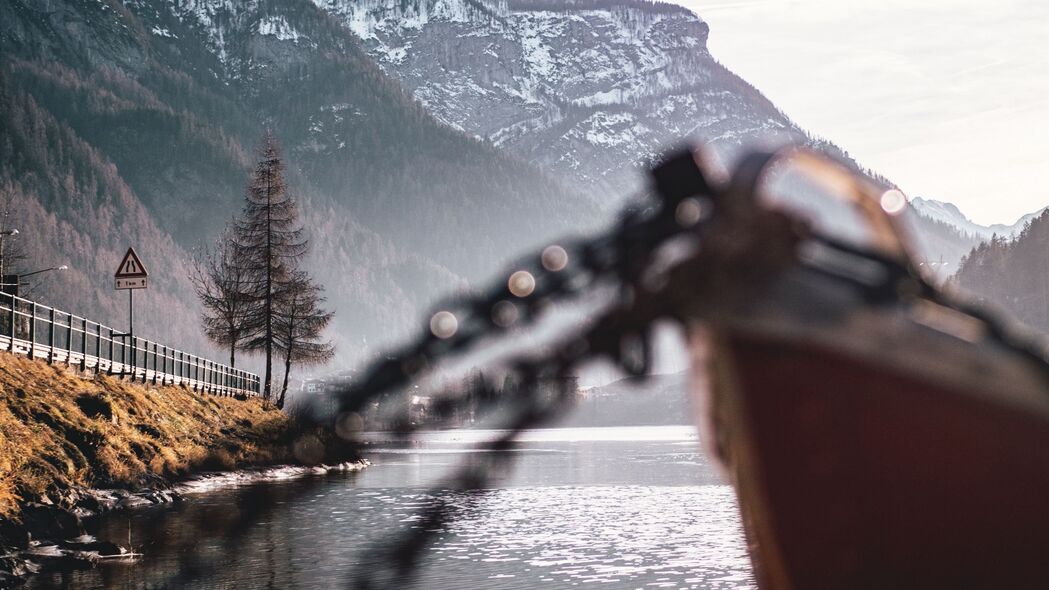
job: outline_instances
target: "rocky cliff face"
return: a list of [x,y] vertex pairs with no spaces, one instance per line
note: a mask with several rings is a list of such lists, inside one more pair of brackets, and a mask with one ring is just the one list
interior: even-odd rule
[[621,194],[639,185],[639,168],[664,149],[691,136],[730,149],[755,140],[770,141],[803,134],[759,92],[716,62],[706,48],[708,25],[690,11],[675,5],[642,1],[580,0],[576,1],[378,0],[314,0],[321,8],[336,16],[362,39],[370,55],[443,122],[490,142],[567,178],[586,190]]

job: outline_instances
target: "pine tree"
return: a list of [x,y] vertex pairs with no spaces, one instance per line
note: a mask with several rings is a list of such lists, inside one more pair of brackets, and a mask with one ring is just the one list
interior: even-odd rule
[[325,300],[321,295],[321,288],[317,285],[303,272],[296,272],[292,280],[287,283],[278,298],[278,311],[275,321],[276,348],[283,355],[284,365],[284,377],[280,393],[277,399],[278,408],[283,408],[292,364],[307,365],[323,364],[334,356],[334,348],[330,341],[320,341],[321,334],[330,322],[334,314],[320,308]]
[[290,290],[288,286],[293,282],[296,264],[306,254],[307,244],[304,239],[296,202],[288,194],[284,176],[285,168],[276,139],[268,132],[259,149],[259,160],[254,169],[248,187],[242,218],[235,222],[233,244],[238,264],[243,267],[246,278],[244,294],[251,303],[245,316],[245,337],[242,348],[251,351],[262,351],[265,357],[265,372],[263,382],[263,396],[272,400],[273,356],[277,344],[276,323],[281,312],[279,298]]
[[204,308],[202,318],[205,334],[210,340],[221,346],[228,347],[231,367],[235,367],[236,351],[246,334],[246,322],[254,302],[250,297],[248,275],[245,268],[237,259],[237,250],[228,231],[216,243],[213,249],[204,251],[194,259],[190,279]]

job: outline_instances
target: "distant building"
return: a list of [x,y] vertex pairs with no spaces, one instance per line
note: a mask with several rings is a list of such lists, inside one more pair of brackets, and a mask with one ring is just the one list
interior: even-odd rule
[[308,377],[303,379],[300,385],[299,393],[293,401],[295,406],[309,408],[318,417],[334,416],[338,408],[337,401],[337,394],[349,387],[356,377],[356,370],[350,369],[318,377]]
[[412,395],[409,404],[409,418],[412,423],[417,424],[425,422],[429,419],[433,400],[431,396],[416,395]]

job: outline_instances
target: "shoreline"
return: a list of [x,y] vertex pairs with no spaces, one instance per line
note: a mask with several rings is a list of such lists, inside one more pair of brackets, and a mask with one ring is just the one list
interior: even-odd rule
[[66,567],[125,557],[129,551],[115,543],[84,536],[83,519],[109,511],[177,502],[196,488],[209,489],[267,479],[364,467],[353,448],[327,430],[297,422],[270,403],[253,398],[244,400],[197,393],[180,386],[151,386],[102,375],[85,376],[73,368],[0,353],[0,588],[16,587],[24,577],[51,566]]
[[38,573],[91,567],[102,561],[139,559],[142,554],[111,540],[99,539],[85,532],[84,521],[109,513],[177,503],[193,497],[235,487],[298,479],[304,477],[361,471],[372,464],[366,458],[329,465],[322,464],[311,466],[287,464],[247,468],[234,471],[215,471],[201,472],[161,488],[136,490],[83,488],[70,490],[70,497],[77,497],[73,506],[68,508],[28,501],[23,509],[30,514],[29,522],[15,523],[6,520],[2,522],[3,540],[8,541],[17,536],[25,537],[21,550],[4,547],[5,553],[0,554],[0,588],[16,587],[25,582],[28,577]]

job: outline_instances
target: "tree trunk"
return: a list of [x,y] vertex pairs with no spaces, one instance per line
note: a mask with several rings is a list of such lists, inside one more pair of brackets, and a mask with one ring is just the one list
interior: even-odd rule
[[230,366],[231,368],[235,368],[235,344],[231,344],[230,347]]
[[272,310],[273,297],[272,274],[273,259],[272,250],[272,196],[273,188],[270,183],[271,178],[267,175],[267,220],[266,243],[266,298],[265,302],[266,324],[265,336],[266,340],[265,353],[266,361],[264,398],[271,401],[272,389],[272,343],[273,339],[272,326]]
[[[272,347],[271,343],[267,338],[266,353],[265,380],[264,397],[267,401],[272,399],[272,389],[271,385],[272,381]],[[266,333],[270,333],[268,329]]]
[[278,409],[283,409],[285,401],[285,398],[288,386],[291,364],[291,354],[289,350],[285,357],[285,370],[282,387],[278,398],[277,405]]

